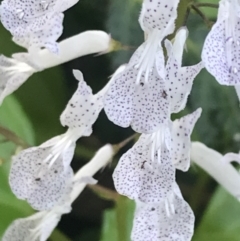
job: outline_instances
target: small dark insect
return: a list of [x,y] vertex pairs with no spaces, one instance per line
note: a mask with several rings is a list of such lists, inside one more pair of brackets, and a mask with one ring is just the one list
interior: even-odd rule
[[36,178],[35,181],[40,181],[42,179],[40,178]]
[[142,86],[144,86],[144,83],[142,82],[139,84]]
[[162,96],[165,100],[167,98],[167,94],[165,90],[163,90],[162,95]]
[[143,161],[141,167],[141,169],[144,169],[144,164],[148,161]]

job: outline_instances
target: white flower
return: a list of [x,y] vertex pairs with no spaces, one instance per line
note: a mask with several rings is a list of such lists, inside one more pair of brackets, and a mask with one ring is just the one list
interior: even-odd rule
[[229,156],[231,161],[234,160],[239,160],[239,154],[228,154],[224,157],[218,152],[210,148],[199,142],[193,142],[191,150],[191,160],[203,169],[217,181],[221,185],[225,188],[228,192],[239,200],[240,200],[240,174],[232,165],[227,162],[222,161],[225,159],[229,161]]
[[219,8],[218,17],[217,21],[212,28],[205,41],[202,54],[202,59],[206,68],[216,79],[220,84],[227,85],[240,85],[240,38],[239,34],[240,22],[240,5],[238,1],[234,0],[221,0],[219,3]]
[[64,15],[61,13],[73,5],[78,1],[74,0],[71,1],[67,0],[51,0],[29,1],[31,0],[17,1],[5,0],[1,2],[0,10],[0,14],[1,20],[5,28],[9,30],[13,36],[13,41],[22,46],[26,48],[30,51],[44,47],[48,49],[52,52],[57,53],[58,51],[58,46],[56,41],[62,33],[63,28],[62,23]]
[[[60,220],[62,215],[70,212],[72,203],[79,195],[87,184],[84,180],[91,177],[99,170],[108,164],[111,159],[115,153],[113,146],[107,144],[99,150],[92,159],[77,172],[75,176],[71,180],[72,185],[71,192],[65,192],[63,196],[62,201],[59,205],[54,207],[49,211],[42,211],[31,216],[27,218],[23,218],[15,220],[8,228],[5,233],[3,237],[2,241],[46,241],[49,237],[54,228],[55,228]],[[50,187],[52,183],[48,183],[48,187]]]
[[131,58],[124,72],[116,77],[105,98],[105,110],[109,119],[116,124],[122,127],[126,127],[131,126],[136,131],[140,133],[151,133],[158,129],[160,124],[164,124],[168,121],[169,115],[169,101],[167,97],[165,85],[165,71],[163,51],[161,45],[161,41],[169,34],[173,32],[175,26],[174,24],[177,14],[177,10],[178,0],[171,1],[165,0],[161,1],[155,0],[144,0],[143,6],[139,21],[142,28],[145,32],[147,36],[146,40],[135,52]]
[[38,147],[29,148],[19,153],[17,156],[13,157],[13,160],[10,172],[9,181],[13,193],[20,199],[26,200],[34,209],[41,210],[48,210],[61,202],[65,193],[71,191],[71,187],[72,183],[70,181],[73,176],[73,172],[69,164],[73,157],[75,147],[75,143],[68,134],[66,134],[52,139]]
[[[109,85],[108,84],[94,96],[91,89],[83,79],[81,71],[73,70],[74,75],[79,82],[78,88],[67,105],[60,118],[62,125],[68,127],[68,131],[64,134],[51,139],[38,147],[35,147],[24,150],[14,157],[10,173],[10,185],[14,194],[19,198],[28,201],[31,206],[38,210],[48,210],[62,202],[65,193],[71,189],[72,170],[70,166],[73,156],[77,140],[83,136],[89,136],[92,132],[92,125],[96,120],[103,107],[103,97]],[[120,70],[122,72],[122,66]]]
[[2,55],[0,57],[0,105],[6,96],[10,94],[20,87],[33,73],[41,71],[61,64],[76,58],[89,54],[101,52],[108,50],[111,42],[111,37],[106,33],[102,31],[86,31],[62,41],[59,44],[59,54],[57,55],[54,54],[45,49],[30,54],[28,53],[18,53],[13,55],[12,58],[8,58]]
[[[203,67],[201,62],[193,66],[182,67],[182,56],[186,39],[188,33],[186,28],[183,28],[178,31],[173,45],[169,40],[164,41],[168,54],[168,59],[165,72],[161,78],[159,74],[160,59],[156,60],[156,67],[151,68],[146,83],[146,74],[141,74],[140,83],[134,76],[135,73],[139,73],[137,68],[134,67],[141,58],[141,50],[142,46],[138,49],[131,59],[125,71],[121,74],[117,76],[107,93],[105,100],[105,106],[104,108],[109,119],[119,126],[126,127],[130,126],[136,131],[142,133],[152,133],[158,130],[160,125],[167,125],[171,113],[175,113],[180,111],[186,106],[187,98],[191,90],[193,81],[196,76]],[[150,63],[149,62],[146,58],[146,63]],[[158,53],[162,53],[161,49]]]
[[201,113],[201,109],[199,109],[194,112],[178,120],[176,120],[168,126],[162,127],[158,132],[151,134],[142,134],[140,138],[130,150],[122,156],[113,174],[113,178],[116,190],[121,194],[127,196],[132,199],[147,203],[159,202],[167,197],[172,191],[173,185],[175,181],[175,168],[185,171],[187,171],[190,165],[190,151],[191,145],[190,136],[195,124]]
[[133,227],[131,237],[131,241],[190,241],[192,237],[194,229],[194,222],[195,220],[194,215],[190,207],[187,203],[183,198],[178,186],[175,182],[173,191],[168,197],[168,198],[158,203],[149,203],[145,204],[137,201],[137,205],[135,213]]

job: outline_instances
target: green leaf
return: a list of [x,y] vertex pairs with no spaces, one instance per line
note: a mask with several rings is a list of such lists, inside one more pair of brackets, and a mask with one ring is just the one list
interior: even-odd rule
[[[201,7],[201,9],[208,18],[215,19],[217,15],[218,10],[217,8],[205,7]],[[218,4],[219,2],[219,0],[213,0],[209,1],[203,0],[198,0],[197,2],[201,3],[205,3],[207,2],[213,4]]]
[[[138,20],[139,14],[141,7],[141,1],[137,0],[112,0],[109,10],[109,16],[107,22],[107,26],[108,30],[113,38],[120,42],[124,45],[129,46],[136,48],[143,42],[144,35],[139,25]],[[115,52],[111,54],[112,62],[114,69],[120,65],[129,61],[129,59],[132,54],[134,50],[130,51],[121,51]]]
[[227,240],[232,241],[239,241],[240,219],[240,202],[233,197],[222,188],[219,188],[216,192],[209,205],[196,232],[193,241],[225,241]]
[[131,232],[133,219],[134,216],[135,202],[125,197],[121,196],[117,202],[115,208],[110,210],[106,210],[104,213],[102,232],[102,236],[100,241],[130,241]]
[[[15,153],[16,149],[16,145],[9,142],[0,143],[0,155],[4,160],[3,164],[0,167],[0,212],[2,217],[0,224],[0,237],[11,222],[15,219],[20,217],[24,217],[29,215],[33,212],[29,205],[25,202],[17,199],[11,191],[8,182],[9,169],[11,164],[10,157]],[[9,96],[4,102],[0,109],[0,125],[4,126],[16,134],[21,138],[30,144],[34,144],[35,140],[34,134],[32,126],[24,112],[21,106],[13,96]],[[4,138],[0,137],[1,141]]]

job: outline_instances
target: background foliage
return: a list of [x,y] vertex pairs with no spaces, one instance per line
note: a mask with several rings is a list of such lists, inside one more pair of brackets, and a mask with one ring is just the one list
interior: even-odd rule
[[[64,130],[59,123],[59,116],[76,88],[77,84],[72,75],[72,68],[80,69],[83,73],[85,78],[95,92],[107,83],[108,78],[119,65],[127,62],[135,49],[143,40],[143,34],[138,24],[138,18],[142,0],[101,0],[95,1],[81,0],[78,4],[66,12],[62,39],[89,29],[100,29],[111,33],[112,37],[122,43],[127,48],[98,57],[88,56],[77,59],[63,65],[35,74],[14,94],[6,99],[0,109],[0,126],[7,128],[20,137],[24,144],[37,145],[56,135],[61,134]],[[202,142],[224,154],[228,151],[238,152],[240,141],[239,137],[240,127],[239,103],[233,88],[221,86],[203,69],[195,81],[187,108],[181,113],[172,117],[174,118],[190,112],[199,107],[203,107],[203,113],[195,128],[193,139]],[[130,241],[130,233],[134,208],[134,203],[126,198],[118,196],[116,200],[109,200],[109,196],[101,199],[98,192],[86,189],[73,205],[73,210],[71,214],[63,217],[56,232],[52,236],[53,241],[79,240],[84,241],[95,240],[108,241]],[[206,174],[196,166],[192,166],[191,170],[187,173],[177,173],[177,179],[185,198],[190,204],[196,216],[196,232],[192,241],[238,241],[240,230],[240,203],[223,190]],[[33,211],[25,202],[17,200],[11,192],[8,183],[8,174],[10,163],[10,156],[22,147],[18,142],[17,146],[0,134],[0,238],[9,223],[16,218],[30,215]],[[106,143],[117,143],[132,134],[132,130],[118,127],[109,122],[103,112],[94,126],[94,131],[92,136],[88,138],[83,138],[79,141],[75,157],[72,165],[75,171],[88,161],[97,149]],[[187,24],[190,32],[187,44],[187,51],[184,56],[184,65],[196,64],[200,59],[202,46],[209,29],[201,17],[194,12],[190,12]],[[0,52],[8,56],[22,50],[12,42],[9,34],[1,25],[0,30]],[[111,174],[121,154],[121,152],[115,159],[111,166],[100,172],[96,176],[101,186],[114,190]],[[202,10],[210,20],[214,22],[216,18],[217,10],[213,8],[202,8]],[[188,0],[182,0],[180,12],[182,21],[184,19],[186,7]],[[211,0],[211,3],[218,3],[218,0]]]

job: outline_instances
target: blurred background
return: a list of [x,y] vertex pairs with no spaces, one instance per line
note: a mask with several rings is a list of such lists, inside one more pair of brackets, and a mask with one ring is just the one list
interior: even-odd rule
[[[96,57],[92,55],[79,58],[60,66],[35,74],[11,96],[7,97],[0,109],[0,126],[10,130],[18,136],[22,141],[31,145],[38,145],[54,136],[61,134],[66,130],[60,125],[59,117],[65,106],[77,87],[77,83],[72,74],[72,69],[78,69],[83,72],[85,80],[92,88],[94,93],[102,88],[119,65],[127,62],[135,49],[141,44],[144,38],[138,23],[138,18],[142,0],[100,0],[96,1],[80,0],[75,6],[65,12],[64,32],[60,39],[61,40],[86,30],[104,30],[111,34],[112,38],[129,47],[128,50],[120,50]],[[64,215],[57,229],[51,237],[51,241],[130,241],[130,233],[134,209],[134,203],[126,198],[118,197],[117,201],[111,200],[111,194],[115,194],[113,183],[111,175],[120,157],[134,143],[130,143],[115,156],[112,164],[96,174],[95,178],[99,180],[99,185],[104,188],[105,195],[99,195],[99,191],[86,188],[74,203],[72,212],[68,215]],[[194,82],[193,89],[189,98],[187,108],[179,114],[173,116],[173,119],[191,112],[199,107],[203,107],[203,113],[195,128],[192,139],[200,141],[222,153],[239,151],[240,139],[240,120],[239,103],[233,88],[221,86],[203,69]],[[177,179],[184,197],[188,201],[196,216],[196,231],[192,241],[239,241],[240,227],[240,203],[218,186],[216,182],[197,166],[193,165],[188,173],[177,172]],[[29,216],[34,212],[26,203],[15,198],[8,185],[8,174],[11,161],[11,156],[24,146],[21,142],[17,145],[13,143],[0,132],[0,237],[9,224],[16,218]],[[100,147],[107,143],[117,144],[134,133],[131,129],[124,129],[116,126],[108,120],[103,111],[93,127],[93,134],[87,138],[81,138],[78,143],[72,166],[75,172],[88,161]],[[200,61],[201,51],[205,38],[209,30],[209,25],[216,20],[217,8],[200,8],[210,22],[205,21],[195,12],[191,11],[187,21],[189,36],[187,43],[187,50],[184,54],[183,65],[192,65]],[[0,25],[0,53],[7,56],[23,50],[12,42],[10,34]],[[212,3],[218,3],[218,0],[208,0]]]

